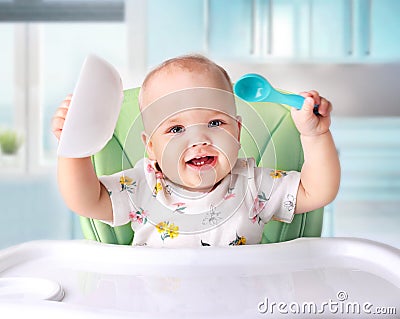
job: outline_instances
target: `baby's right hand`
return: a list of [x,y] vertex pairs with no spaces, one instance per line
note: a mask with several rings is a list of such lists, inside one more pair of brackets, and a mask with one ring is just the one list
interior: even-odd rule
[[72,94],[69,94],[60,105],[57,109],[52,119],[51,125],[52,131],[56,138],[59,140],[61,135],[65,120],[68,110],[72,97]]

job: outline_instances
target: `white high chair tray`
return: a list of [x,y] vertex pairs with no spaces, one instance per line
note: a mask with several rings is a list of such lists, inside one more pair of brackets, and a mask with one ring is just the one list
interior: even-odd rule
[[[341,318],[345,317],[374,318],[377,312],[390,313],[384,318],[400,318],[400,250],[395,248],[367,240],[344,238],[305,238],[277,244],[219,248],[207,247],[199,249],[156,249],[152,248],[108,245],[87,241],[33,241],[0,251],[0,293],[0,313],[13,318],[117,318],[247,318]],[[7,281],[17,278],[31,280],[35,278],[59,284],[65,294],[62,300],[60,291],[54,299],[61,302],[45,300],[46,293],[40,298],[7,296]]]

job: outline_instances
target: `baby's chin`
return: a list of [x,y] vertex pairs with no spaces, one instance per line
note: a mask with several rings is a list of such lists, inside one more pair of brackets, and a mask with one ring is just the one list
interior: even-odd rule
[[185,182],[186,181],[171,181],[175,184],[184,189],[188,191],[195,192],[211,192],[220,181],[214,180],[213,182],[205,183],[204,180],[199,179],[197,180],[193,180]]
[[216,174],[204,174],[200,175],[198,172],[198,175],[186,176],[182,180],[178,180],[170,179],[174,184],[185,190],[193,192],[200,192],[204,193],[212,191],[220,182],[224,177],[217,178]]

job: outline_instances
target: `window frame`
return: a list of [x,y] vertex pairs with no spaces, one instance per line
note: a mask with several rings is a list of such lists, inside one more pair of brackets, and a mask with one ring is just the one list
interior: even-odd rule
[[123,21],[125,15],[124,13],[125,1],[121,0],[102,0],[98,1],[82,0],[77,1],[37,0],[12,0],[14,1],[0,2],[0,21],[17,22],[39,22],[62,21],[66,22],[77,21]]
[[[41,47],[42,43],[41,32],[41,25],[54,20],[42,21],[29,20],[21,22],[15,21],[7,21],[14,22],[14,50],[15,54],[14,67],[15,77],[13,103],[14,122],[10,123],[23,135],[24,143],[18,156],[22,156],[19,160],[20,165],[12,167],[0,167],[0,177],[7,177],[25,175],[35,176],[47,174],[55,168],[57,162],[44,157],[42,120],[41,79]],[[127,61],[130,72],[125,87],[133,87],[139,85],[147,71],[146,19],[147,7],[145,1],[139,0],[124,1],[124,19],[119,21],[125,23],[127,32]],[[26,0],[14,0],[13,3],[25,4]],[[0,12],[6,3],[0,3]],[[43,3],[43,1],[34,0],[35,4]],[[94,22],[94,20],[88,21],[85,16],[84,22]],[[81,4],[89,1],[77,1]],[[109,4],[115,1],[103,1]],[[6,21],[0,17],[0,23]],[[77,20],[68,20],[67,22],[74,22]],[[112,20],[102,22],[117,22]]]

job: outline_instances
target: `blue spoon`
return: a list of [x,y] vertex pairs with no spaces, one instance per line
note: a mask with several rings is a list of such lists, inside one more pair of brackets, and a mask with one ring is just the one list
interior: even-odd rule
[[[234,93],[239,97],[244,100],[248,102],[269,102],[289,105],[297,109],[301,109],[303,105],[305,98],[302,96],[295,94],[288,94],[282,93],[274,89],[270,83],[262,76],[258,74],[246,74],[237,81],[234,86]],[[314,113],[318,115],[318,105],[314,105]]]

